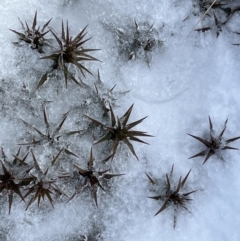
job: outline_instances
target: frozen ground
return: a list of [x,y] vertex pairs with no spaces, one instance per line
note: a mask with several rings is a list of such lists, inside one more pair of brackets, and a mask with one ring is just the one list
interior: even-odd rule
[[[236,12],[222,30],[217,39],[214,27],[211,31],[199,32],[194,31],[186,38],[202,14],[192,0],[124,0],[120,1],[74,0],[31,1],[2,0],[0,4],[0,47],[1,51],[0,64],[0,98],[1,102],[0,123],[0,144],[3,148],[8,160],[13,160],[12,154],[16,154],[20,143],[25,143],[31,140],[27,134],[28,129],[19,118],[24,120],[44,131],[42,104],[46,101],[54,101],[46,106],[50,126],[56,126],[67,111],[71,110],[63,126],[63,131],[81,130],[88,127],[89,121],[82,115],[85,114],[101,121],[101,112],[96,98],[89,94],[89,90],[81,88],[71,81],[65,90],[63,75],[49,79],[36,91],[37,82],[52,62],[37,59],[47,54],[41,54],[24,44],[17,46],[12,43],[18,40],[17,35],[8,30],[22,31],[18,17],[31,25],[36,9],[38,13],[38,25],[42,25],[52,18],[50,25],[57,35],[61,35],[61,20],[68,21],[71,35],[75,36],[88,24],[88,36],[93,38],[86,43],[86,47],[102,49],[91,54],[103,62],[91,62],[86,65],[95,76],[87,74],[84,80],[93,91],[98,69],[105,89],[110,89],[117,84],[113,92],[113,97],[118,97],[113,108],[116,115],[122,116],[133,102],[135,104],[129,121],[138,120],[143,117],[149,116],[134,129],[147,132],[155,137],[142,139],[150,144],[133,143],[139,162],[124,144],[120,145],[113,161],[104,165],[99,162],[109,154],[104,143],[93,146],[93,153],[97,167],[101,170],[111,169],[110,173],[124,173],[125,175],[111,179],[105,187],[106,193],[98,189],[98,209],[88,187],[69,202],[66,197],[55,197],[53,209],[47,199],[37,207],[37,200],[25,211],[28,199],[24,202],[15,194],[10,215],[8,213],[8,196],[2,192],[0,198],[0,241],[19,241],[78,241],[89,240],[120,241],[197,240],[240,241],[240,191],[240,152],[236,150],[224,150],[213,156],[203,165],[204,157],[188,158],[205,149],[204,145],[185,133],[189,133],[207,139],[209,134],[209,115],[217,134],[221,132],[228,117],[228,122],[224,137],[229,139],[240,135],[240,97],[239,93],[240,65],[240,46],[231,44],[240,42],[240,36],[234,32],[240,32],[240,12]],[[28,151],[33,150],[42,169],[47,170],[51,160],[63,145],[80,157],[63,154],[56,165],[50,168],[50,173],[55,176],[60,171],[75,171],[73,163],[86,169],[93,140],[90,132],[83,135],[75,135],[61,140],[56,146],[46,145],[33,147],[23,146],[21,159]],[[166,180],[166,173],[170,172],[173,162],[174,166],[172,181],[176,184],[180,176],[185,176],[192,169],[182,192],[198,190],[190,196],[193,200],[186,204],[191,214],[182,208],[178,210],[176,228],[173,228],[174,207],[170,206],[157,216],[153,216],[160,208],[163,203],[147,197],[161,194],[154,191],[145,173],[162,183]],[[134,59],[128,61],[128,56],[119,54],[118,44],[114,29],[127,31],[135,28],[134,20],[142,27],[141,23],[147,23],[156,30],[156,39],[161,40],[147,57],[142,53]],[[75,184],[59,180],[60,187],[70,196],[74,193]],[[213,18],[207,17],[197,28],[213,26]],[[230,146],[240,148],[240,140],[235,140]],[[237,1],[228,1],[234,6],[240,5]],[[32,163],[32,155],[28,155],[27,163]],[[55,39],[49,32],[46,38]]]

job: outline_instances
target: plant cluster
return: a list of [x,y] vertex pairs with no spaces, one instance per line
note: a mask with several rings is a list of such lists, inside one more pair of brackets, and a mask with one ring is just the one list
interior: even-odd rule
[[100,61],[89,54],[89,52],[100,50],[98,49],[84,48],[83,45],[92,38],[86,38],[86,30],[87,26],[84,27],[74,39],[69,33],[68,21],[65,28],[62,20],[62,28],[61,37],[58,37],[55,33],[52,28],[44,32],[48,26],[52,18],[43,26],[41,31],[39,26],[36,30],[37,20],[37,10],[33,20],[32,28],[30,28],[26,22],[26,29],[20,19],[19,20],[24,30],[24,34],[15,30],[9,29],[19,36],[19,41],[23,41],[31,45],[31,49],[38,49],[38,53],[44,53],[43,48],[44,44],[53,47],[49,45],[44,37],[49,32],[52,34],[58,45],[57,49],[49,55],[39,58],[42,59],[49,59],[53,61],[51,68],[43,74],[36,88],[38,88],[45,83],[49,76],[54,70],[60,70],[64,75],[65,85],[67,89],[68,80],[71,80],[77,84],[81,86],[81,78],[79,82],[75,76],[75,72],[69,70],[69,64],[76,66],[79,71],[80,71],[81,75],[85,77],[84,71],[92,75],[90,70],[84,66],[83,62],[90,61]]
[[[173,180],[173,172],[174,166],[173,164],[170,174],[166,174],[166,181],[164,182],[156,180],[146,173],[147,177],[150,182],[151,186],[151,191],[161,193],[156,196],[152,196],[148,198],[150,198],[158,201],[159,199],[162,203],[162,206],[155,215],[155,216],[159,214],[163,211],[170,206],[172,206],[174,210],[174,222],[173,227],[176,227],[177,216],[177,212],[179,208],[183,208],[189,212],[187,205],[192,199],[188,196],[198,190],[183,192],[184,186],[191,171],[188,172],[184,178],[180,177],[180,178],[176,186],[171,185],[171,180]],[[206,139],[193,135],[187,133],[187,134],[205,145],[206,149],[191,157],[189,159],[202,156],[206,156],[203,163],[204,165],[208,161],[211,156],[215,154],[219,156],[220,159],[222,159],[221,155],[221,151],[229,149],[232,150],[239,150],[238,148],[232,147],[228,145],[228,144],[240,139],[240,136],[228,139],[224,138],[223,135],[226,129],[226,124],[227,126],[228,118],[225,122],[222,130],[219,135],[216,135],[213,126],[210,116],[209,117],[210,138]]]
[[[12,204],[13,191],[22,198],[22,201],[28,200],[26,211],[36,199],[39,207],[43,200],[47,198],[53,208],[54,196],[59,195],[64,196],[69,200],[75,197],[78,193],[82,192],[83,187],[89,184],[91,189],[94,202],[98,207],[97,198],[97,192],[98,188],[105,190],[101,180],[108,180],[124,174],[111,174],[109,168],[102,171],[95,170],[93,161],[92,148],[87,169],[81,168],[78,164],[74,162],[72,168],[72,173],[66,173],[60,176],[53,175],[51,171],[59,158],[63,158],[63,153],[71,156],[77,158],[78,155],[70,151],[65,142],[59,143],[63,138],[70,137],[76,134],[84,134],[85,132],[81,130],[62,131],[62,128],[70,112],[65,113],[54,129],[50,124],[46,108],[46,104],[51,102],[48,101],[42,105],[44,125],[45,132],[41,127],[33,125],[22,119],[20,119],[27,128],[27,140],[18,144],[22,146],[26,146],[31,149],[32,157],[30,161],[26,163],[28,152],[22,161],[19,156],[20,154],[15,155],[17,159],[26,165],[28,169],[27,175],[23,178],[14,173],[7,172],[7,168],[3,169],[5,175],[2,179],[3,184],[7,178],[9,185],[4,184],[2,190],[9,190],[9,214]],[[63,73],[66,87],[69,79],[71,79],[81,87],[85,87],[91,96],[96,96],[95,101],[101,103],[103,117],[111,120],[111,126],[103,124],[85,115],[94,124],[100,124],[107,134],[98,142],[107,141],[113,141],[112,153],[102,161],[105,162],[113,158],[121,141],[126,143],[132,153],[138,158],[134,150],[133,146],[129,140],[146,143],[138,138],[138,136],[151,136],[144,132],[131,130],[132,128],[141,123],[146,117],[129,124],[128,121],[133,108],[133,104],[121,118],[116,118],[111,104],[115,104],[116,100],[112,95],[115,86],[105,93],[101,94],[99,90],[103,85],[98,72],[98,80],[95,84],[95,92],[90,86],[76,80],[73,74],[69,69],[70,64],[76,67],[85,78],[85,72],[92,74],[92,72],[81,63],[87,61],[98,61],[87,53],[98,49],[83,48],[83,44],[90,40],[85,38],[87,25],[74,39],[70,35],[68,23],[67,21],[66,30],[62,21],[62,30],[61,37],[57,36],[51,28],[43,35],[45,35],[50,31],[60,48],[51,54],[39,59],[49,59],[53,61],[52,69],[43,74],[37,86],[38,89],[47,80],[49,73],[56,69],[60,69]],[[43,161],[47,167],[45,171],[42,171],[32,149],[46,144],[50,147],[53,147],[59,151],[55,157],[50,161]],[[78,185],[74,194],[70,197],[66,194],[58,187],[60,179],[65,178],[77,180],[84,179],[80,186]],[[37,11],[33,21],[33,30],[35,29],[37,16]],[[50,21],[44,25],[44,30],[48,25]],[[16,187],[14,180],[18,180]],[[124,95],[127,91],[119,94]],[[22,186],[24,182],[24,189]]]
[[[37,85],[37,89],[42,86],[55,70],[60,70],[63,74],[63,79],[67,88],[69,79],[78,85],[75,86],[85,88],[89,95],[99,108],[102,114],[96,118],[92,114],[80,113],[90,125],[86,129],[62,131],[63,126],[73,111],[71,110],[64,114],[59,123],[53,128],[49,121],[45,102],[42,107],[45,132],[41,127],[33,125],[22,119],[23,124],[27,127],[27,140],[22,143],[17,143],[22,147],[27,147],[27,151],[22,158],[21,147],[14,156],[14,160],[9,163],[2,147],[2,159],[1,163],[2,171],[0,175],[0,193],[8,195],[8,210],[10,215],[14,196],[19,196],[21,201],[26,202],[26,211],[36,201],[39,208],[45,199],[54,207],[54,202],[58,196],[63,196],[68,202],[89,187],[94,203],[98,208],[98,190],[106,191],[106,181],[125,174],[111,173],[111,163],[107,162],[116,158],[116,153],[120,150],[119,146],[123,144],[132,155],[139,159],[132,143],[148,144],[141,138],[153,137],[146,132],[133,129],[144,121],[147,117],[131,122],[130,118],[134,105],[132,104],[122,116],[118,117],[113,110],[117,105],[113,91],[115,87],[105,90],[98,71],[98,79],[93,88],[82,81],[78,74],[85,77],[86,73],[93,75],[92,71],[85,66],[85,62],[100,61],[89,53],[100,49],[84,48],[84,46],[91,38],[85,38],[87,26],[82,29],[74,39],[70,34],[68,21],[65,28],[62,20],[61,36],[59,37],[52,28],[48,27],[51,19],[41,28],[36,28],[37,22],[37,11],[31,29],[20,21],[24,29],[24,34],[15,30],[11,30],[19,36],[19,40],[31,45],[31,49],[36,49],[42,54],[44,45],[50,46],[45,38],[48,33],[52,35],[57,46],[56,50],[41,58],[54,61],[51,68],[43,74]],[[149,65],[150,61],[149,53],[163,45],[163,41],[158,38],[159,32],[147,22],[140,24],[135,21],[124,29],[113,26],[107,25],[108,29],[112,31],[117,39],[118,53],[126,59],[143,58]],[[191,170],[176,183],[173,177],[173,166],[169,174],[166,174],[166,179],[161,186],[162,190],[150,198],[161,202],[161,206],[155,216],[172,206],[174,210],[174,229],[176,225],[177,210],[182,208],[188,211],[189,196],[198,190],[185,191],[185,185]],[[209,139],[187,134],[204,144],[206,149],[191,157],[206,156],[203,163],[207,162],[211,156],[227,149],[238,149],[227,144],[239,140],[240,136],[228,139],[223,138],[228,119],[225,122],[224,127],[219,135],[215,135],[211,119],[209,116],[210,135]],[[77,163],[80,154],[68,148],[74,143],[68,140],[74,136],[81,136],[88,135],[90,129],[98,135],[93,135],[89,159],[86,165]],[[217,17],[219,10],[226,14],[227,22],[233,14],[240,10],[236,8],[230,8],[220,1],[214,7],[208,17],[213,18],[218,28],[217,37],[223,23]],[[35,154],[38,146],[53,147],[57,152],[53,157],[42,160],[43,169]],[[94,162],[93,147],[101,142],[104,147],[105,160]],[[62,191],[64,187],[60,180],[68,180],[75,185],[75,193],[66,193]],[[200,8],[204,10],[209,8],[209,2],[199,0]],[[160,185],[147,173],[148,179],[152,185]],[[67,172],[62,164],[67,160],[71,164]],[[212,29],[208,27],[204,29],[199,29],[196,31],[206,31]],[[96,168],[96,162],[101,168]],[[118,94],[124,95],[128,91]],[[62,170],[62,174],[59,174],[58,170]],[[31,155],[28,155],[30,149]]]

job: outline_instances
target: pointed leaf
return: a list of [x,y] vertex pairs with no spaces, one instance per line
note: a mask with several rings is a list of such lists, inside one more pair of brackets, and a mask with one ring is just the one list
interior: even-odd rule
[[6,168],[2,161],[1,160],[3,172],[5,176],[11,176],[7,169]]
[[126,174],[105,174],[104,173],[103,178],[108,179],[112,179],[110,178],[121,176]]
[[113,155],[111,155],[109,156],[103,160],[101,161],[105,163],[106,162],[112,158],[113,158]]
[[168,200],[166,200],[160,209],[154,216],[156,216],[167,208]]
[[204,139],[193,135],[187,133],[188,135],[194,138],[203,143],[206,147],[210,148],[211,147],[211,143]]
[[220,137],[222,137],[225,131],[228,120],[228,118],[225,122],[224,127],[222,131],[219,136]]
[[137,159],[139,162],[139,160],[132,145],[127,139],[123,139],[124,143],[125,142],[132,153]]
[[33,152],[31,149],[31,151],[34,163],[35,166],[38,171],[41,171],[40,167]]
[[37,23],[37,12],[36,10],[35,14],[32,26],[32,28],[34,31]]
[[65,33],[63,19],[62,21],[62,38],[65,43],[66,43]]
[[211,149],[210,149],[203,163],[204,165],[210,157],[214,154],[216,153]]
[[58,132],[59,134],[60,129],[61,131],[62,126],[64,123],[68,115],[71,110],[69,110],[66,114],[65,112],[63,119],[57,127],[54,132],[54,134],[55,136]]
[[56,158],[55,156],[51,162],[52,166],[53,166],[59,157],[61,153],[63,150],[62,148],[57,155],[56,154]]
[[46,109],[45,105],[42,105],[43,113],[44,117],[44,121],[47,129],[50,127],[47,117]]
[[185,196],[187,196],[193,193],[198,191],[199,190],[195,190],[187,193],[182,194]]
[[239,139],[240,137],[240,136],[226,140],[226,142],[227,144],[231,142],[233,142]]
[[48,75],[48,72],[46,72],[41,78],[36,88],[37,89],[42,85],[44,84],[47,79]]
[[46,190],[45,195],[46,195],[48,199],[51,204],[51,205],[54,209],[53,203],[53,199],[51,197],[49,192],[47,191]]
[[77,39],[81,39],[81,37],[88,26],[87,24],[83,29],[73,40],[73,42],[77,43],[75,42],[79,40]]
[[95,145],[102,142],[110,140],[112,135],[110,134],[112,133],[107,132],[103,137],[98,140],[93,142],[93,145]]
[[76,154],[65,148],[64,151],[66,154],[76,156],[74,157],[78,157]]
[[167,174],[166,173],[167,183],[167,192],[166,190],[167,194],[171,189],[171,186],[169,178]]
[[13,200],[13,193],[11,190],[8,196],[9,208],[9,215],[11,211],[11,208]]
[[134,104],[132,104],[125,114],[120,118],[124,118],[124,119],[122,123],[123,126],[126,126],[127,123],[132,111],[133,107]]
[[177,188],[176,189],[174,192],[175,193],[179,193],[179,192],[181,188],[182,187],[181,182],[182,177],[180,177]]
[[[50,22],[51,22],[52,18],[50,19],[49,20],[45,25],[43,25],[42,31],[41,29],[42,33],[46,27],[47,27]],[[49,32],[48,30],[47,32]]]
[[88,173],[89,172],[81,168],[75,164],[73,162],[73,165],[77,168],[79,172],[82,176],[86,177]]
[[91,146],[90,157],[88,163],[88,167],[92,168],[94,164],[93,165],[94,158],[93,160],[92,148]]
[[92,194],[96,205],[98,208],[97,195],[97,187],[94,185],[92,188]]
[[50,30],[54,37],[57,41],[61,49],[63,49],[63,46],[61,41],[57,36],[52,30],[50,27]]
[[149,175],[145,172],[146,175],[151,183],[152,184],[153,184],[154,186],[155,182],[150,176],[151,175]]
[[181,183],[181,189],[183,187],[191,171],[191,168]]
[[188,158],[189,159],[195,158],[195,157],[207,155],[206,154],[207,151],[205,151],[207,150],[203,151],[195,155]]
[[112,107],[113,106],[109,105],[110,109],[111,119],[111,123],[112,127],[115,127],[116,123],[116,119],[114,113],[112,109]]
[[157,195],[159,196],[147,197],[153,199],[158,200],[162,198],[162,195]]
[[223,150],[227,149],[236,150],[240,150],[237,148],[232,147],[228,146],[224,146],[226,147],[222,148]]
[[147,116],[137,121],[131,123],[127,125],[126,126],[127,131],[128,130],[139,124],[145,119],[149,116]]

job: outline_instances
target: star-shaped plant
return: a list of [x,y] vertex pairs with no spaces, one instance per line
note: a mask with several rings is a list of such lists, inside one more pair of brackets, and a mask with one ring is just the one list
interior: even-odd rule
[[[53,70],[60,69],[64,74],[66,89],[67,87],[68,79],[72,80],[72,81],[81,86],[81,83],[78,82],[72,73],[69,72],[68,68],[68,64],[72,64],[76,66],[80,70],[81,74],[85,77],[85,71],[92,75],[89,69],[86,68],[81,62],[88,61],[100,61],[87,53],[95,51],[100,49],[89,49],[82,46],[92,38],[85,39],[86,34],[85,29],[86,31],[87,26],[74,38],[71,37],[69,32],[68,23],[67,21],[66,35],[64,25],[62,20],[62,33],[60,39],[51,28],[50,30],[57,42],[60,48],[51,54],[51,55],[40,58],[41,59],[49,59],[54,61]],[[49,72],[46,72],[42,77],[39,82],[37,88],[41,86],[47,79]]]
[[207,150],[202,151],[199,153],[189,158],[189,159],[194,158],[200,156],[205,156],[206,154],[206,157],[203,163],[204,165],[207,161],[207,160],[219,150],[227,150],[225,149],[239,150],[236,148],[228,146],[228,144],[237,140],[240,138],[240,136],[233,138],[229,139],[225,139],[224,140],[223,135],[225,131],[228,120],[228,118],[225,122],[224,127],[220,134],[217,137],[215,134],[213,128],[212,122],[210,116],[209,116],[210,136],[210,140],[207,140],[197,136],[192,135],[187,133],[187,134],[196,139],[205,145],[206,148],[207,146]]
[[[21,188],[30,184],[30,182],[34,179],[28,175],[31,168],[33,167],[29,167],[27,163],[25,161],[27,157],[28,154],[25,155],[24,158],[20,158],[20,147],[18,151],[14,156],[13,154],[14,158],[13,161],[9,162],[6,160],[6,156],[2,147],[2,154],[4,161],[5,162],[1,161],[2,168],[3,174],[0,174],[0,193],[3,193],[4,195],[8,194],[9,209],[9,213],[10,215],[14,192],[16,194],[24,201],[24,197],[21,193]],[[21,171],[22,166],[27,167],[22,170]],[[6,163],[9,167],[8,169],[6,165]],[[18,166],[18,169],[14,168]]]
[[[156,196],[150,197],[148,197],[157,200],[161,200],[163,201],[163,205],[161,207],[155,215],[155,216],[159,214],[167,208],[168,206],[173,205],[175,214],[174,215],[174,229],[176,225],[177,213],[177,211],[179,207],[183,208],[189,212],[190,212],[187,207],[187,203],[192,200],[188,196],[193,193],[197,191],[197,190],[192,191],[188,192],[182,192],[182,190],[191,171],[190,169],[187,174],[182,181],[182,177],[180,177],[179,181],[177,186],[173,188],[171,185],[170,179],[171,179],[173,171],[173,165],[171,170],[170,175],[166,174],[166,183],[164,187],[165,191],[161,194]],[[148,177],[150,181],[154,186],[155,182],[148,174],[147,174]]]
[[137,138],[140,136],[145,137],[153,137],[145,132],[139,131],[130,130],[134,127],[141,123],[146,117],[143,118],[137,121],[127,124],[133,108],[133,104],[132,104],[125,114],[120,118],[116,118],[112,109],[111,104],[110,106],[111,122],[111,126],[106,125],[86,115],[84,115],[96,124],[96,125],[100,125],[105,129],[107,130],[106,134],[103,137],[93,143],[96,144],[106,141],[110,140],[114,141],[111,149],[112,151],[112,158],[113,158],[117,150],[118,145],[122,141],[126,144],[134,156],[138,159],[132,144],[131,144],[130,140],[146,144],[149,144]]
[[[32,168],[25,161],[28,155],[28,153],[22,158],[20,158],[20,147],[14,156],[14,157],[13,161],[9,162],[7,159],[3,149],[2,147],[2,155],[4,162],[1,161],[3,174],[0,174],[0,193],[3,193],[4,195],[8,194],[9,212],[10,215],[13,199],[14,192],[16,194],[24,201],[24,197],[21,193],[21,188],[30,184],[30,183],[33,179],[30,175],[29,177],[29,172]],[[6,167],[9,166],[9,168]]]
[[[34,151],[31,151],[36,171],[37,171],[37,175],[35,177],[33,174],[33,182],[32,184],[28,186],[26,194],[25,193],[24,198],[27,198],[31,193],[32,195],[27,205],[26,210],[27,210],[32,203],[33,203],[36,199],[38,203],[38,207],[39,207],[41,199],[44,200],[45,196],[47,198],[53,208],[54,208],[53,204],[53,200],[52,196],[53,192],[59,195],[63,195],[69,198],[66,194],[62,192],[56,184],[57,179],[52,179],[47,176],[48,174],[48,168],[44,173],[41,169],[33,152]],[[61,153],[61,150],[51,161],[52,165],[56,162],[59,157]]]
[[10,215],[13,199],[13,195],[14,193],[18,195],[23,201],[24,199],[20,191],[20,186],[18,183],[18,179],[17,181],[14,175],[8,170],[7,169],[5,165],[1,161],[2,166],[3,174],[0,175],[0,192],[6,195],[7,193],[8,195],[9,209],[9,213]]
[[26,162],[26,160],[27,158],[29,153],[27,152],[25,156],[23,158],[19,157],[21,156],[21,147],[20,147],[17,152],[17,153],[12,155],[14,158],[11,162],[7,160],[3,147],[2,150],[2,154],[4,162],[5,163],[7,163],[10,168],[12,175],[17,176],[18,178],[19,183],[21,187],[26,186],[32,181],[32,179],[29,175],[30,170],[34,167],[30,165]]
[[29,153],[26,154],[23,159],[20,159],[20,157],[21,147],[20,147],[15,155],[13,155],[14,157],[13,161],[9,162],[10,161],[7,161],[5,153],[3,148],[1,146],[2,155],[4,162],[7,163],[12,167],[18,166],[16,167],[22,166],[26,166],[28,165],[25,161]]
[[45,45],[49,45],[46,43],[46,39],[44,39],[44,37],[49,31],[44,32],[46,27],[47,27],[51,20],[51,19],[43,26],[41,30],[40,29],[40,25],[37,29],[36,27],[37,23],[37,12],[36,10],[31,29],[28,25],[26,21],[25,23],[26,25],[26,28],[20,19],[19,20],[21,24],[24,31],[23,33],[19,32],[15,30],[10,29],[10,30],[18,35],[20,39],[20,41],[23,41],[29,44],[30,44],[32,49],[37,49],[39,53],[43,53],[43,46]]
[[[94,167],[94,160],[92,151],[92,147],[91,149],[90,156],[88,163],[88,167],[87,169],[83,169],[78,166],[79,165],[74,164],[75,167],[77,168],[78,172],[79,175],[85,178],[83,182],[76,192],[73,195],[70,199],[71,199],[78,193],[82,190],[82,188],[88,185],[90,185],[91,190],[92,192],[93,198],[95,202],[96,206],[98,206],[97,197],[97,191],[99,187],[104,191],[105,191],[100,181],[102,179],[108,180],[114,177],[120,176],[125,174],[111,174],[107,172],[111,171],[109,169],[102,171],[96,171]],[[103,161],[106,161],[108,160],[112,157],[110,156]]]
[[[43,104],[42,109],[43,109],[44,123],[46,128],[46,132],[44,133],[32,125],[25,121],[21,119],[22,122],[28,127],[33,130],[37,133],[37,137],[34,135],[28,132],[27,133],[32,136],[32,142],[18,144],[21,145],[30,145],[28,146],[35,145],[42,145],[46,143],[53,144],[55,144],[60,139],[62,135],[60,132],[63,125],[70,111],[69,111],[63,115],[63,118],[56,128],[51,131],[50,125],[48,121],[45,104]],[[77,156],[77,155],[73,153],[66,148],[64,149],[65,153]],[[79,131],[72,131],[68,132],[67,131],[66,135],[72,135],[79,132]]]
[[149,66],[151,60],[151,56],[150,52],[158,47],[160,47],[163,45],[163,41],[158,38],[159,32],[151,25],[146,21],[142,23],[137,23],[134,19],[134,24],[129,24],[128,26],[124,26],[120,28],[112,25],[112,23],[105,26],[114,33],[117,39],[118,43],[118,49],[119,55],[123,55],[126,60],[139,59],[144,59]]

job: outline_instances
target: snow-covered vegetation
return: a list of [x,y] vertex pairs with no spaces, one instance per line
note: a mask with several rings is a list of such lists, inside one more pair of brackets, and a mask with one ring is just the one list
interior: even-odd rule
[[[0,65],[0,97],[1,103],[0,120],[1,126],[0,133],[0,201],[1,205],[0,241],[60,241],[91,241],[96,240],[113,241],[201,240],[240,241],[240,221],[240,175],[240,129],[240,100],[239,89],[240,67],[240,0],[218,0],[211,6],[213,1],[189,0],[124,0],[120,1],[74,0],[30,1],[2,0],[0,4],[0,46],[1,50]],[[197,23],[207,10],[205,17]]]

